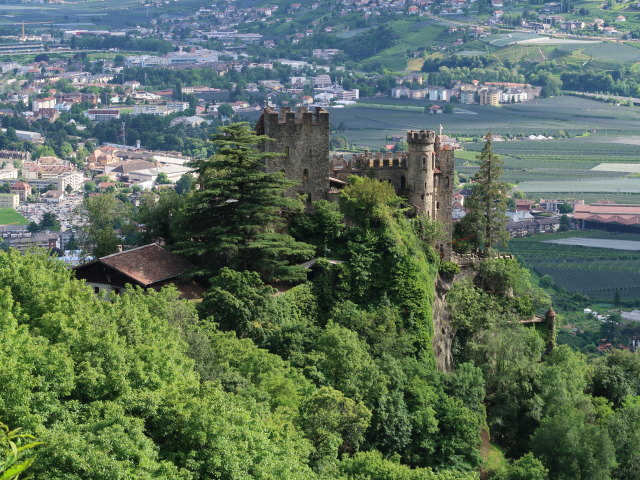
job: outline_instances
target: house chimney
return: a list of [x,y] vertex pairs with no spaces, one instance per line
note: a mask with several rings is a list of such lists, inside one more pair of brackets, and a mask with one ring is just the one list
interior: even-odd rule
[[116,249],[117,253],[122,253],[123,251],[123,245],[120,244],[116,246]]

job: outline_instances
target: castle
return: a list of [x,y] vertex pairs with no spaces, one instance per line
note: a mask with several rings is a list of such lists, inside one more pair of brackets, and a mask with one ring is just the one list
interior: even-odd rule
[[408,151],[399,153],[371,153],[365,150],[362,154],[355,154],[347,161],[342,155],[329,158],[329,145],[330,137],[329,114],[325,109],[316,107],[314,112],[301,108],[297,113],[285,107],[280,113],[268,107],[263,112],[256,125],[256,133],[274,138],[274,142],[265,142],[261,147],[262,151],[283,153],[283,156],[266,158],[266,169],[270,172],[282,171],[289,179],[301,182],[296,191],[306,195],[309,203],[316,200],[335,198],[350,175],[372,175],[381,180],[390,182],[398,194],[404,197],[416,210],[439,222],[445,237],[436,246],[445,260],[451,259],[453,177],[454,173],[454,149],[442,142],[442,136],[430,130],[411,130],[407,132]]

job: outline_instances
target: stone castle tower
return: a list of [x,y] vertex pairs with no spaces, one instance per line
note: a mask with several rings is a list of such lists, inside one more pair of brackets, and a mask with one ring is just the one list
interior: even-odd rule
[[334,156],[330,165],[330,175],[344,181],[351,175],[373,175],[380,180],[387,181],[393,185],[397,193],[405,198],[416,210],[439,222],[445,238],[436,246],[444,259],[450,260],[451,254],[453,185],[454,169],[454,148],[443,143],[443,137],[430,130],[412,130],[407,132],[408,151],[397,153],[371,153],[365,150],[363,154],[354,154],[349,161],[342,156]]
[[257,134],[274,138],[274,142],[266,142],[260,148],[265,152],[275,152],[284,155],[266,159],[266,168],[268,172],[282,171],[288,179],[300,182],[299,186],[295,187],[296,192],[306,194],[308,203],[322,199],[326,199],[329,188],[329,173],[328,169],[330,136],[329,113],[324,109],[316,107],[314,113],[302,108],[296,113],[285,107],[280,113],[270,108],[265,108],[256,125]]
[[445,238],[436,246],[445,260],[451,259],[453,181],[454,173],[454,149],[443,143],[443,137],[430,130],[411,130],[407,132],[408,151],[399,153],[371,153],[365,150],[363,154],[354,154],[350,160],[345,160],[343,156],[334,156],[330,162],[329,155],[330,129],[328,112],[316,106],[314,113],[303,108],[296,113],[285,107],[280,113],[270,108],[265,108],[256,125],[256,133],[274,138],[275,142],[266,142],[261,147],[263,152],[276,152],[284,155],[266,159],[266,169],[271,172],[282,171],[290,179],[301,183],[293,190],[307,195],[307,202],[335,198],[338,190],[329,187],[341,187],[350,175],[373,175],[378,179],[392,183],[397,193],[406,198],[416,211],[440,222]]

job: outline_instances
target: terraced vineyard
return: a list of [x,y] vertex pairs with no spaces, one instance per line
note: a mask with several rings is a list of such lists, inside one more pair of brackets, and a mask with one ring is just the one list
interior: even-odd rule
[[509,249],[529,268],[538,274],[551,276],[558,285],[570,291],[582,293],[597,301],[612,301],[616,290],[620,290],[622,300],[640,300],[640,252],[542,243],[553,238],[580,237],[602,238],[612,240],[631,240],[640,241],[640,234],[619,234],[599,231],[597,232],[569,232],[551,235],[541,235],[516,239],[510,242]]

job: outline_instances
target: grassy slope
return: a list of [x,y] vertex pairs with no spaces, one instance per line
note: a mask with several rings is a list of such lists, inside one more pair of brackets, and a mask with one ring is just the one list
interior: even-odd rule
[[[391,28],[398,36],[395,45],[380,52],[376,55],[366,60],[362,65],[379,62],[383,65],[390,71],[402,71],[407,70],[409,58],[409,53],[414,50],[421,49],[432,46],[442,39],[447,29],[444,25],[437,23],[433,21],[416,18],[409,18],[405,19],[392,21],[388,24]],[[411,62],[411,69],[420,69],[421,65],[418,67],[419,60]]]
[[15,210],[11,208],[0,208],[0,225],[26,225],[29,223],[28,220]]

